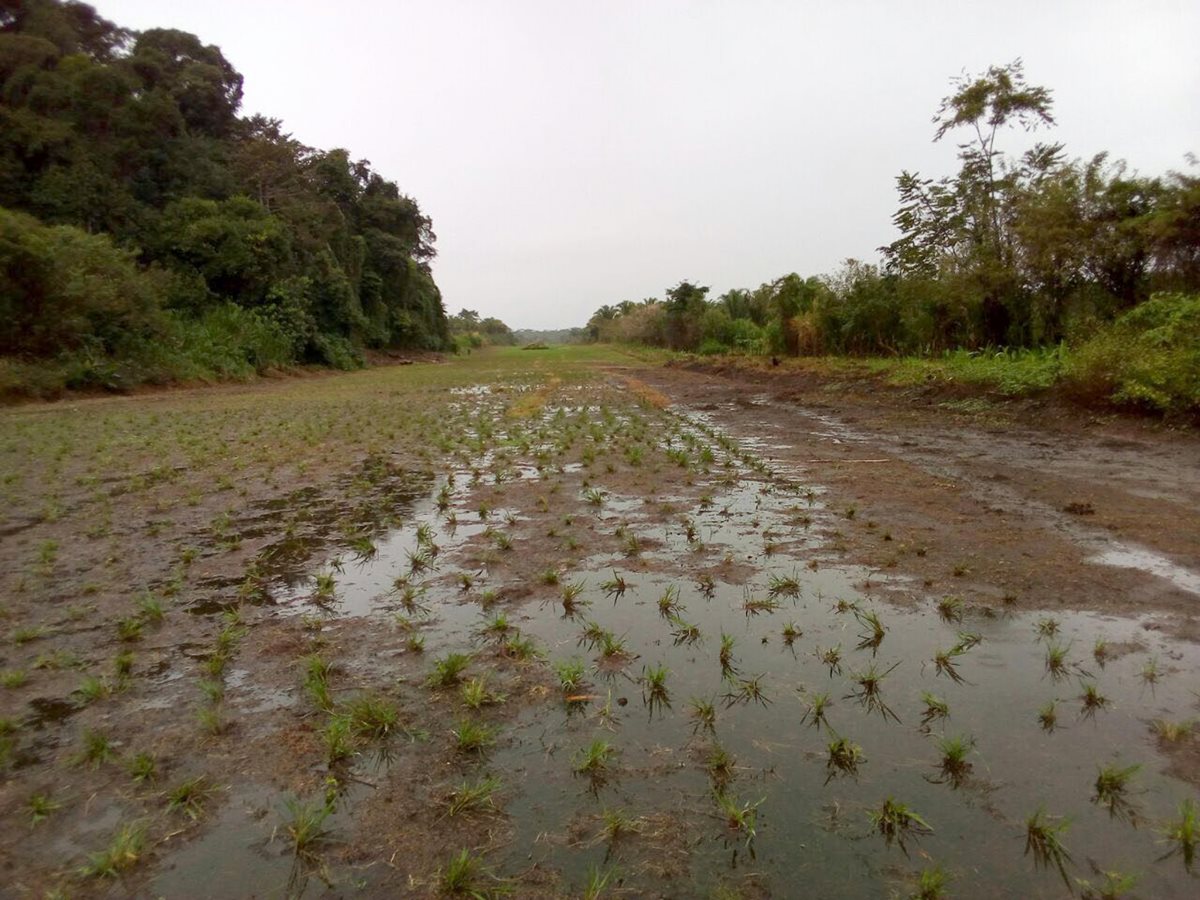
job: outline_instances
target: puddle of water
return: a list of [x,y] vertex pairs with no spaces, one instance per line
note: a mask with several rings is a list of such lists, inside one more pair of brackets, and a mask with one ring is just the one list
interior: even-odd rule
[[1146,572],[1168,581],[1179,589],[1195,594],[1200,594],[1200,573],[1179,566],[1162,556],[1150,551],[1125,545],[1120,545],[1087,559],[1088,562],[1109,566],[1134,569]]

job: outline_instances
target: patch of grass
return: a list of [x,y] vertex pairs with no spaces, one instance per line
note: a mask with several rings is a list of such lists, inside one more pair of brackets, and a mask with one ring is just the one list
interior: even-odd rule
[[1160,830],[1162,840],[1168,844],[1170,848],[1164,858],[1178,855],[1182,858],[1185,868],[1190,872],[1194,864],[1196,849],[1200,841],[1200,816],[1195,803],[1190,797],[1181,802],[1177,817],[1165,823]]
[[588,745],[576,753],[573,762],[574,772],[592,774],[605,772],[616,753],[616,748],[608,741],[602,738],[596,738]]
[[1071,862],[1071,856],[1062,842],[1062,836],[1069,829],[1070,820],[1048,815],[1042,807],[1026,820],[1026,833],[1025,856],[1033,855],[1036,868],[1055,868],[1070,891],[1071,885],[1066,869],[1067,864]]
[[30,796],[26,804],[30,817],[30,826],[36,826],[62,807],[61,803],[48,794],[36,793]]
[[720,814],[729,830],[745,835],[747,847],[752,843],[756,836],[757,810],[765,800],[765,797],[754,803],[747,802],[741,803],[723,790],[716,790],[713,795]]
[[471,662],[471,655],[462,653],[452,652],[434,662],[433,669],[426,681],[432,686],[442,688],[456,686],[462,679],[462,674]]
[[126,768],[131,778],[136,782],[152,782],[157,778],[158,768],[156,758],[147,752],[138,752],[126,761]]
[[492,872],[483,862],[482,858],[474,855],[467,849],[463,849],[449,859],[439,872],[438,881],[438,889],[441,894],[468,897],[474,900],[486,900],[491,897],[509,893],[509,887]]
[[939,740],[938,747],[941,756],[940,763],[940,770],[942,779],[956,787],[960,786],[969,774],[973,767],[967,758],[974,747],[974,738],[964,735],[945,737]]
[[727,708],[737,704],[747,704],[751,702],[757,703],[765,708],[772,701],[766,696],[762,684],[766,676],[761,674],[749,679],[738,679],[734,685],[732,690],[723,696]]
[[887,669],[880,671],[873,662],[864,672],[851,672],[851,679],[857,686],[851,694],[847,695],[844,699],[855,699],[869,711],[878,711],[885,720],[890,718],[899,723],[899,718],[883,700],[882,689],[884,679],[900,665],[898,661]]
[[933,828],[919,814],[904,804],[896,802],[889,796],[878,809],[870,811],[869,818],[873,828],[883,837],[888,848],[895,842],[907,856],[906,840],[933,833]]
[[1056,700],[1049,701],[1039,709],[1038,718],[1039,723],[1043,729],[1048,732],[1053,732],[1057,724],[1057,719]]
[[145,848],[146,840],[146,826],[141,823],[130,823],[119,826],[106,849],[89,855],[86,863],[80,870],[80,875],[89,878],[115,878],[136,865],[140,859]]
[[452,816],[481,812],[496,812],[495,796],[502,787],[502,781],[498,777],[488,776],[472,782],[463,782],[451,792],[446,801],[447,815]]
[[500,704],[506,699],[505,695],[493,691],[488,688],[486,677],[483,676],[471,679],[462,685],[460,694],[465,705],[474,710],[478,710],[485,706]]
[[689,703],[689,715],[693,723],[693,734],[703,729],[711,733],[715,730],[716,718],[716,711],[714,703],[710,700],[706,700],[699,698],[690,698]]
[[1118,818],[1127,821],[1136,821],[1136,811],[1129,799],[1130,783],[1142,766],[1136,764],[1124,768],[1111,764],[1100,767],[1094,786],[1093,803],[1107,807],[1111,817]]
[[927,727],[934,721],[949,718],[949,706],[944,699],[929,692],[922,691],[921,697],[924,708],[922,715],[922,725]]
[[184,781],[169,790],[166,795],[168,811],[180,811],[195,821],[203,814],[204,806],[212,792],[206,777],[202,775]]
[[484,723],[468,719],[460,720],[458,725],[452,732],[455,738],[456,748],[460,753],[481,753],[495,744],[498,732],[495,727]]
[[862,747],[841,736],[836,738],[828,744],[827,771],[826,783],[838,775],[858,776],[858,766],[866,761]]
[[400,713],[394,702],[378,694],[372,693],[364,693],[355,697],[346,704],[346,713],[356,734],[370,740],[385,740],[399,727]]
[[942,620],[949,623],[957,623],[962,622],[965,604],[962,598],[954,596],[945,596],[938,601],[937,608],[938,613]]
[[28,681],[28,674],[23,670],[7,669],[0,672],[0,687],[7,689],[16,689],[25,685]]
[[103,733],[93,729],[86,729],[82,737],[82,747],[75,757],[76,764],[86,764],[96,768],[115,757],[115,749],[109,738]]
[[1081,707],[1081,715],[1085,718],[1092,718],[1098,710],[1107,708],[1109,701],[1099,690],[1093,682],[1085,682],[1081,684],[1084,692],[1080,695]]
[[312,858],[329,837],[330,833],[324,824],[333,811],[327,803],[305,802],[293,798],[286,801],[283,826],[293,854],[300,858]]

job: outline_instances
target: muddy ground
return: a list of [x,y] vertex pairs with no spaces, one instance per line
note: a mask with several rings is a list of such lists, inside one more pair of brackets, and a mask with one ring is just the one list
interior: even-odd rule
[[[336,379],[75,403],[71,414],[104,426],[39,428],[63,408],[30,406],[11,417],[0,559],[4,640],[0,669],[13,676],[0,691],[5,757],[0,777],[0,896],[228,896],[233,884],[240,896],[424,896],[446,891],[448,860],[462,849],[487,862],[473,884],[529,896],[580,896],[583,875],[562,870],[555,848],[594,850],[601,808],[580,807],[561,827],[530,835],[511,809],[538,811],[523,799],[552,766],[562,770],[587,726],[601,728],[614,700],[642,705],[636,662],[597,661],[594,682],[557,723],[564,695],[549,664],[521,648],[520,635],[533,634],[554,660],[575,647],[559,633],[573,617],[556,608],[573,579],[596,588],[606,566],[654,584],[714,581],[741,595],[768,566],[836,567],[901,611],[950,595],[983,612],[1079,610],[1111,616],[1180,645],[1200,640],[1200,438],[1144,422],[992,401],[877,391],[867,384],[803,382],[770,374],[646,367],[628,359],[597,359],[584,377],[514,354],[495,369],[440,367],[427,384],[421,366]],[[770,893],[768,869],[728,872],[697,893],[691,855],[708,837],[706,801],[678,794],[671,808],[648,811],[605,896],[762,896]],[[781,508],[780,521],[799,535],[747,554],[683,539],[679,528],[742,478],[767,492],[777,477],[742,468],[747,451],[819,492],[819,516]],[[455,746],[464,720],[496,728],[494,760],[512,767],[496,803],[467,816],[446,813],[455,788],[495,771],[488,755]],[[631,752],[623,775],[633,784],[704,764],[705,745],[662,746],[651,732],[643,759]],[[505,702],[466,708],[459,683],[430,686],[434,662],[455,651],[472,654],[462,681],[481,677]],[[331,753],[329,732],[366,697],[393,710],[385,724],[355,721],[346,758]],[[695,415],[741,444],[724,463],[696,465],[707,434],[683,427]],[[1196,738],[1161,744],[1173,778],[1200,785]],[[188,426],[196,433],[166,465],[162,447],[121,436]],[[637,500],[638,549],[630,551],[627,525],[587,492]],[[413,527],[436,522],[437,566],[417,572]],[[99,874],[97,860],[127,825],[143,830],[141,842]],[[293,837],[297,811],[327,809],[309,853]],[[328,664],[328,701],[316,700],[308,677],[314,657]],[[126,465],[110,481],[97,474],[96,444]],[[1110,656],[1147,651],[1134,630]],[[200,778],[194,806],[178,803],[178,787]],[[338,583],[330,604],[319,597],[319,572]],[[138,757],[156,759],[154,775],[134,778]],[[502,615],[510,631],[483,634]],[[1185,688],[1195,673],[1172,671]],[[663,446],[667,432],[690,442]]]

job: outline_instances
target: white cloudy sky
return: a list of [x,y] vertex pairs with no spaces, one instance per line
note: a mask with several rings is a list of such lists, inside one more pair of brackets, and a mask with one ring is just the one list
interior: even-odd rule
[[[93,0],[102,14],[129,28],[177,27],[218,45],[245,77],[245,111],[278,116],[298,139],[321,148],[347,147],[420,201],[439,237],[435,273],[451,312],[467,306],[521,328],[579,326],[601,304],[658,295],[684,277],[712,286],[714,296],[732,287],[750,287],[788,272],[831,272],[846,256],[872,260],[891,235],[895,175],[904,167],[939,176],[955,170],[953,142],[932,145],[931,117],[952,76],[1023,57],[1028,80],[1053,88],[1058,126],[1052,135],[1081,157],[1106,149],[1147,175],[1185,167],[1184,153],[1200,150],[1200,3],[1190,0],[947,2],[772,2],[768,0],[461,0],[309,2],[305,0]],[[1003,146],[1019,150],[1029,138],[1014,133]]]

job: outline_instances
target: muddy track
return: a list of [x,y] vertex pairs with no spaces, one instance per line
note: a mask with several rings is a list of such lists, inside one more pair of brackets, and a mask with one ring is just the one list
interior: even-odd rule
[[813,481],[831,486],[844,507],[843,549],[852,561],[916,574],[925,593],[952,593],[1033,606],[1090,609],[1116,613],[1164,613],[1152,625],[1197,640],[1200,632],[1200,437],[1130,420],[1098,420],[1083,413],[983,404],[968,415],[901,392],[874,392],[865,385],[832,385],[742,373],[721,374],[666,368],[631,373],[676,401],[709,412],[735,433],[762,438],[765,456],[805,467]]

